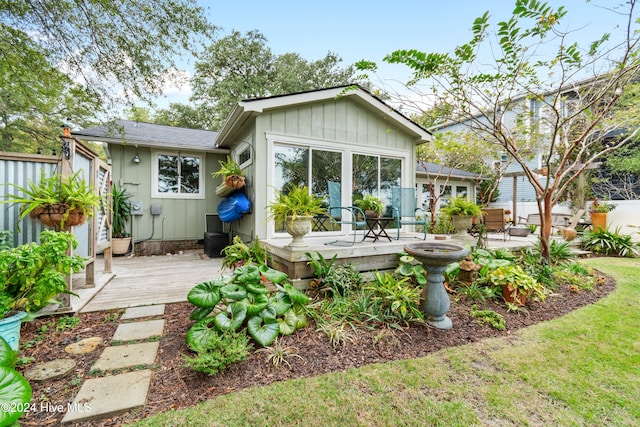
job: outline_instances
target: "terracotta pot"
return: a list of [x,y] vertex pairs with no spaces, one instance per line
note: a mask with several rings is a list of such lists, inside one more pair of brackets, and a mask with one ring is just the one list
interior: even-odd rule
[[377,218],[381,215],[376,211],[372,210],[365,210],[364,212],[366,217],[369,218]]
[[224,183],[226,187],[238,189],[244,187],[245,183],[245,177],[237,175],[230,175],[225,179]]
[[529,294],[521,290],[513,289],[511,285],[502,285],[502,291],[503,297],[506,302],[515,304],[519,306],[524,306],[528,295]]
[[562,231],[562,236],[565,241],[570,241],[574,240],[577,236],[577,232],[576,229],[572,228],[563,228]]
[[591,216],[592,226],[594,231],[599,231],[608,229],[607,228],[607,213],[598,213],[594,212],[590,214]]

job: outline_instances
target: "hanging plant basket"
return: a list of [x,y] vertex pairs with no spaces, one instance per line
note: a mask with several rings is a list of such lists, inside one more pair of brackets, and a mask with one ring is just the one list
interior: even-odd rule
[[35,213],[35,215],[42,224],[47,226],[54,227],[59,230],[65,227],[75,226],[83,224],[85,222],[86,218],[81,209],[68,210],[68,205],[64,204],[54,204],[38,209]]
[[219,185],[216,189],[216,195],[224,197],[245,186],[245,177],[238,175],[230,175],[224,179],[223,183]]
[[231,188],[238,189],[239,189],[245,186],[245,178],[244,176],[236,175],[232,175],[225,178],[224,182],[226,186]]

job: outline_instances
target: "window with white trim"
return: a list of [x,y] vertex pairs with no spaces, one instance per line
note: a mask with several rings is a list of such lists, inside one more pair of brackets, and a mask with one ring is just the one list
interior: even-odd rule
[[197,154],[174,152],[154,152],[152,158],[152,196],[160,198],[190,198],[199,199],[204,198],[204,184],[203,175],[204,161],[203,156]]

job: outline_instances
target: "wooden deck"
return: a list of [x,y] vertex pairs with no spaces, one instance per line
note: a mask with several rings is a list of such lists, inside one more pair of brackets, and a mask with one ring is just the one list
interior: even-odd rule
[[[72,297],[72,305],[75,311],[85,312],[107,310],[146,305],[186,301],[186,296],[190,289],[197,284],[219,276],[222,272],[221,267],[222,258],[209,258],[201,251],[185,251],[184,255],[131,257],[113,257],[112,262],[112,274],[104,274],[101,256],[96,259],[96,287],[77,291],[81,297]],[[275,239],[263,242],[269,249],[278,267],[285,271],[293,267],[294,273],[289,275],[298,279],[296,284],[305,285],[306,277],[311,277],[306,252],[315,255],[319,251],[327,260],[337,254],[340,262],[350,262],[362,271],[381,270],[397,267],[398,252],[402,252],[405,244],[424,241],[415,237],[422,234],[404,234],[400,240],[387,241],[386,239],[375,242],[368,241],[357,243],[352,246],[328,245],[324,243],[336,239],[316,238],[304,239],[310,246],[304,250],[292,252],[284,248],[289,242],[291,238]],[[488,245],[490,249],[505,247],[515,249],[531,245],[536,241],[537,236],[522,238],[513,237],[503,242],[502,235],[490,235]],[[434,241],[434,236],[427,236],[427,241]],[[475,240],[470,240],[467,244],[475,244]]]
[[[184,255],[133,257],[113,257],[112,262],[112,269],[115,276],[79,310],[83,312],[106,310],[146,305],[186,301],[187,294],[196,284],[218,277],[221,273],[221,258],[208,258],[203,251],[185,251]],[[102,265],[96,264],[96,271],[101,271]]]

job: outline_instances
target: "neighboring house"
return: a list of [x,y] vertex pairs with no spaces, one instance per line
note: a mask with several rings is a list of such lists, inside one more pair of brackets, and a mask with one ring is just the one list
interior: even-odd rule
[[[120,129],[99,127],[73,132],[78,138],[106,142],[113,169],[114,183],[129,190],[134,200],[142,202],[142,214],[133,219],[134,240],[162,241],[164,250],[170,241],[197,241],[203,238],[205,213],[216,213],[221,198],[215,195],[215,188],[221,180],[211,180],[211,173],[219,169],[218,160],[225,160],[227,153],[242,166],[246,176],[245,192],[252,204],[251,211],[231,225],[231,232],[247,241],[288,235],[269,221],[267,207],[276,192],[286,185],[304,184],[310,187],[313,193],[328,201],[327,181],[340,182],[342,205],[351,206],[354,198],[364,194],[376,194],[389,203],[391,186],[415,187],[416,145],[430,141],[430,133],[361,87],[345,86],[293,94],[241,101],[235,107],[219,132],[193,130],[119,120]],[[339,230],[314,230],[310,235],[339,235],[351,232],[346,226]]]
[[114,125],[89,128],[72,132],[74,136],[89,141],[102,142],[112,167],[113,184],[126,189],[131,195],[135,206],[132,224],[133,240],[142,243],[142,254],[161,254],[196,246],[203,238],[206,213],[214,213],[220,198],[215,195],[215,187],[210,174],[219,168],[218,160],[224,160],[228,150],[216,148],[214,144],[217,132],[180,128],[133,121],[119,120]]
[[[536,197],[535,190],[524,174],[522,166],[509,159],[506,153],[497,146],[494,153],[489,153],[485,160],[496,168],[501,168],[503,178],[498,187],[498,196],[495,204],[518,211],[522,215],[529,213],[537,212]],[[546,103],[550,99],[543,94],[542,98],[535,98],[524,96],[512,99],[513,108],[502,113],[502,124],[509,129],[516,129],[516,122],[521,122],[520,126],[525,126],[543,136],[550,135],[551,128],[548,123],[554,120],[550,115],[550,109]],[[472,124],[470,120],[461,122],[451,122],[429,129],[433,132],[454,133],[470,132]],[[527,161],[528,168],[539,174],[540,181],[544,184],[546,179],[543,175],[547,174],[543,169],[545,149],[531,154]],[[570,111],[572,103],[576,102],[574,90],[569,89],[559,101],[561,103],[559,109],[564,112]],[[555,93],[551,91],[548,96]]]
[[450,198],[463,197],[476,201],[476,184],[482,179],[480,175],[456,168],[452,168],[427,162],[417,162],[416,169],[416,182],[418,199],[418,205],[423,207],[424,211],[429,211],[431,206],[434,202],[432,192],[432,186],[437,186],[433,192],[439,196],[438,204],[436,210],[447,204]]

